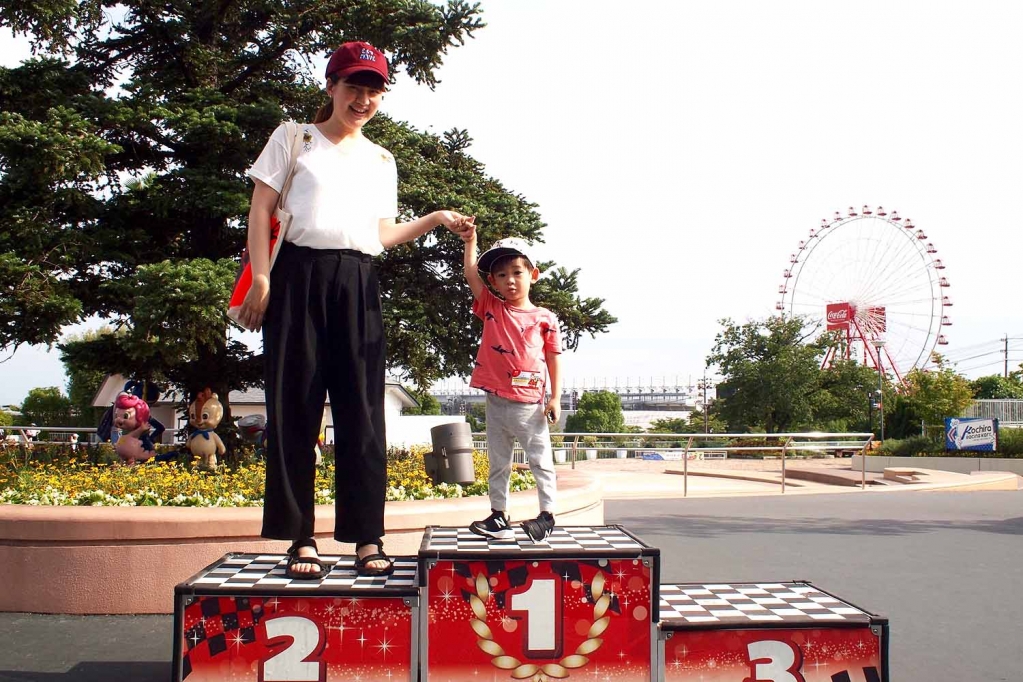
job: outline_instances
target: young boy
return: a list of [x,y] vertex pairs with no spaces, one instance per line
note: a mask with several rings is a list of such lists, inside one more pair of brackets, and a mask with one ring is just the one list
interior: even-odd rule
[[[561,345],[558,320],[552,312],[532,304],[529,297],[530,287],[540,276],[528,251],[528,245],[520,238],[501,239],[477,260],[477,238],[474,226],[464,235],[464,274],[474,296],[473,312],[483,320],[483,333],[470,386],[485,390],[491,515],[470,525],[471,532],[490,538],[511,539],[515,535],[508,522],[507,507],[514,440],[518,438],[537,483],[540,513],[536,519],[520,524],[533,542],[541,542],[553,532],[556,482],[548,423],[556,423],[560,414],[561,379],[560,364]],[[494,295],[482,280],[483,273],[500,297]],[[550,378],[550,400],[546,402],[547,374]]]

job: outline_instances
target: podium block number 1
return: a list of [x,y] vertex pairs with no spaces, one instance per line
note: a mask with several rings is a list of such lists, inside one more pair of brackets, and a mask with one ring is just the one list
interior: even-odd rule
[[509,613],[513,617],[525,620],[526,639],[523,653],[529,658],[544,658],[560,656],[562,648],[562,618],[559,607],[562,601],[559,581],[551,579],[534,579],[524,591],[512,592]]

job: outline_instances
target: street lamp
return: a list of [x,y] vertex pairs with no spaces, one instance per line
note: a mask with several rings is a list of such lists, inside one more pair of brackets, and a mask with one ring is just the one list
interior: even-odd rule
[[878,373],[878,393],[879,399],[878,403],[879,423],[879,428],[880,440],[884,441],[884,424],[883,401],[883,374],[881,356],[881,351],[885,344],[884,339],[872,339],[871,344],[875,347]]

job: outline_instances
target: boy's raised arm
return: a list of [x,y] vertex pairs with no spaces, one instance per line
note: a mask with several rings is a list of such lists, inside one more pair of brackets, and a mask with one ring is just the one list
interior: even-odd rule
[[477,238],[474,224],[470,229],[468,235],[463,235],[464,245],[464,276],[473,294],[474,298],[479,299],[486,285],[484,283],[479,272],[477,264],[478,257],[477,252]]

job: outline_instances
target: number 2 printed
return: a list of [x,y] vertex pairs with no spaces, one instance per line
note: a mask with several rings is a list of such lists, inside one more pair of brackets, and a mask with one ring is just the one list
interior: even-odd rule
[[282,616],[264,620],[267,648],[283,646],[259,664],[259,682],[326,682],[326,664],[321,657],[325,641],[322,628],[319,623],[304,617],[294,616]]

